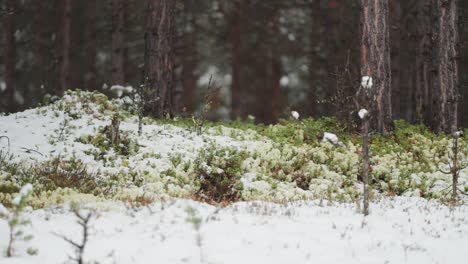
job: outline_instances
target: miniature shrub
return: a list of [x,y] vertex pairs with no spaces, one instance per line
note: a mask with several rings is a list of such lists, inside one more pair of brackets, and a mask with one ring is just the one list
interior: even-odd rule
[[241,165],[247,154],[230,148],[217,148],[214,146],[210,146],[207,150],[202,150],[199,156],[195,161],[195,168],[194,172],[195,176],[195,180],[199,187],[195,194],[195,198],[206,202],[215,203],[219,203],[234,202],[240,200],[242,189],[241,177],[244,172]]
[[95,174],[89,172],[85,164],[80,160],[75,159],[67,160],[63,160],[59,157],[54,159],[38,164],[30,169],[22,172],[22,177],[20,177],[20,181],[27,183],[33,183],[38,191],[43,191],[54,190],[58,188],[68,188],[76,190],[83,193],[96,193],[99,183]]

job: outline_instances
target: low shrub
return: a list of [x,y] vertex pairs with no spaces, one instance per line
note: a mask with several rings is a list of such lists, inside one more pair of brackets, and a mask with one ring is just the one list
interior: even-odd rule
[[242,168],[242,161],[246,158],[247,154],[230,148],[218,148],[212,144],[207,150],[202,150],[195,162],[195,168],[194,172],[195,176],[195,180],[199,187],[195,194],[195,199],[210,203],[228,203],[240,200],[242,189],[241,177],[244,172]]

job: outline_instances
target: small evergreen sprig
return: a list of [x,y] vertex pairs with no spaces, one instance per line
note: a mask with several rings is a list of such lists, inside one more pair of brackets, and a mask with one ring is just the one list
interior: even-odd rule
[[[9,239],[8,246],[6,252],[7,257],[13,257],[13,245],[15,241],[20,240],[28,241],[28,240],[32,239],[32,235],[25,234],[21,228],[22,227],[30,224],[32,222],[27,218],[22,215],[22,214],[27,205],[27,201],[33,190],[33,186],[31,184],[27,184],[22,187],[19,193],[12,201],[12,208],[9,210],[0,203],[0,218],[3,218],[7,220],[9,229]],[[28,249],[28,253],[32,250]]]

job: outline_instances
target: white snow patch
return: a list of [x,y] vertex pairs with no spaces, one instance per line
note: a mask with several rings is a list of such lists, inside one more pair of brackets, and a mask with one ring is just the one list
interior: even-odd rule
[[323,137],[322,142],[329,142],[333,144],[338,144],[339,140],[337,136],[335,134],[331,133],[325,132]]
[[116,94],[119,98],[124,94],[128,94],[132,92],[133,91],[133,87],[130,86],[114,85],[110,87],[110,90]]
[[291,114],[292,115],[294,119],[299,119],[300,116],[298,112],[296,111],[292,111]]
[[362,87],[367,89],[371,89],[373,85],[373,81],[372,77],[368,76],[363,76],[362,78],[361,85]]
[[362,119],[364,119],[367,115],[368,117],[369,112],[365,109],[361,109],[358,113],[359,117]]
[[[355,203],[319,206],[319,201],[305,201],[283,204],[276,204],[261,202],[241,202],[222,208],[186,200],[174,200],[162,203],[157,203],[137,209],[121,209],[114,211],[98,211],[99,217],[92,220],[91,225],[92,229],[84,256],[87,263],[204,263],[223,263],[227,264],[250,263],[319,263],[323,264],[400,263],[425,264],[446,263],[465,263],[468,243],[468,206],[462,205],[453,210],[437,202],[416,198],[397,197],[384,199],[376,203],[371,203],[371,213],[367,218],[358,213]],[[33,239],[27,243],[19,241],[15,244],[17,255],[13,258],[0,257],[1,264],[65,263],[74,254],[72,246],[53,233],[79,240],[81,236],[81,229],[72,213],[62,208],[51,208],[24,213],[31,221]],[[6,221],[0,221],[0,238],[6,238],[8,230]],[[201,220],[199,231],[186,219],[194,217]],[[23,253],[27,247],[38,248],[38,255],[32,256]],[[0,239],[0,248],[6,248],[8,239]],[[187,213],[189,207],[195,215]]]
[[9,212],[7,208],[5,207],[4,206],[1,202],[0,204],[0,217],[3,216],[8,216],[9,214]]
[[15,205],[19,205],[22,199],[27,195],[32,192],[33,188],[33,186],[29,183],[25,185],[21,188],[21,189],[17,196],[13,199],[12,203]]

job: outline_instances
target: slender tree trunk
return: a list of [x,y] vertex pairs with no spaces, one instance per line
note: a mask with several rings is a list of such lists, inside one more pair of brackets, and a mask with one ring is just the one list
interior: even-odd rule
[[321,66],[326,65],[325,56],[325,48],[323,44],[324,41],[323,36],[324,29],[325,27],[323,18],[325,13],[321,5],[321,0],[311,2],[311,18],[312,22],[310,38],[309,65],[309,81],[308,102],[309,114],[314,117],[318,117],[320,113],[324,111],[320,109],[322,104],[319,104],[319,96],[320,89],[323,89],[323,84],[328,78],[322,74]]
[[236,2],[236,6],[233,12],[231,19],[231,56],[232,77],[231,88],[231,118],[234,119],[241,117],[241,87],[240,83],[241,75],[241,67],[242,39],[243,29],[245,14],[245,0],[240,0]]
[[271,108],[269,122],[276,122],[281,114],[282,102],[280,81],[281,79],[281,65],[279,49],[277,47],[280,45],[279,40],[280,31],[279,33],[279,13],[275,14],[272,22],[271,33],[271,38],[273,41],[273,46],[271,49],[270,58],[271,62],[271,102]]
[[337,89],[335,77],[339,70],[341,62],[340,61],[341,57],[340,54],[345,54],[340,52],[342,48],[339,44],[341,31],[339,31],[340,21],[340,8],[344,1],[336,0],[327,0],[326,11],[322,16],[325,16],[325,28],[326,34],[325,34],[327,54],[325,63],[328,76],[325,76],[326,81],[325,83],[326,89],[324,92],[328,102],[324,104],[324,115],[331,116],[336,113],[336,105],[333,98],[336,97]]
[[369,189],[368,185],[369,183],[368,179],[369,169],[369,120],[366,116],[363,120],[363,166],[362,170],[363,170],[362,174],[363,186],[363,214],[368,216],[369,212]]
[[197,77],[195,72],[197,65],[197,28],[195,16],[194,12],[195,4],[195,0],[186,0],[185,9],[187,20],[187,29],[184,36],[184,51],[182,73],[183,97],[183,104],[185,108],[188,113],[192,113],[195,109],[195,105],[197,82]]
[[436,132],[444,132],[449,133],[456,130],[458,126],[458,112],[459,90],[458,55],[459,38],[458,25],[459,14],[458,13],[458,0],[433,0],[436,6],[433,10],[436,14],[437,19],[434,27],[435,31],[434,40],[434,52],[435,56],[434,67],[435,77],[432,101],[434,108],[432,126]]
[[396,0],[389,0],[390,16],[390,24],[391,28],[390,33],[391,50],[392,92],[392,104],[393,116],[396,118],[402,118],[401,109],[402,105],[401,102],[401,93],[400,74],[402,70],[400,61],[401,55],[401,30],[400,26],[401,14],[401,2]]
[[69,88],[68,86],[70,82],[70,62],[71,28],[71,14],[72,0],[64,0],[61,2],[60,19],[61,24],[60,27],[60,47],[59,51],[60,53],[58,64],[59,63],[58,69],[59,71],[59,82],[57,87],[55,93],[60,96],[64,94],[65,90]]
[[370,112],[372,117],[371,124],[372,128],[382,132],[388,131],[393,129],[391,97],[391,75],[390,52],[389,38],[388,15],[388,0],[361,0],[361,76],[372,76],[374,85],[371,92],[374,99]]
[[148,9],[145,38],[145,52],[144,77],[145,113],[160,118],[173,115],[174,70],[173,65],[174,22],[175,0],[148,0]]
[[36,1],[35,28],[35,65],[37,78],[36,85],[43,85],[45,80],[46,66],[45,63],[46,41],[45,26],[45,5],[44,1]]
[[125,0],[111,0],[112,18],[112,29],[111,36],[112,40],[111,47],[112,51],[111,58],[111,80],[112,84],[122,85],[125,84],[125,53],[126,51],[124,39],[125,15]]
[[416,36],[413,40],[416,44],[415,55],[416,53],[415,69],[415,84],[414,82],[415,90],[414,100],[415,114],[414,119],[419,122],[423,122],[429,125],[433,110],[431,106],[431,92],[433,89],[432,65],[434,61],[431,57],[433,46],[433,39],[432,15],[433,5],[431,1],[423,0],[418,0],[416,15],[417,17],[415,21],[416,29]]
[[86,0],[86,25],[85,42],[87,58],[87,66],[85,78],[85,88],[93,90],[97,89],[97,85],[96,81],[97,75],[96,61],[97,51],[96,28],[97,12],[97,4],[96,0]]
[[16,109],[15,95],[16,89],[16,71],[15,67],[16,61],[16,46],[14,33],[15,31],[15,23],[14,19],[16,14],[16,0],[6,0],[6,5],[5,5],[7,13],[3,15],[3,25],[4,29],[3,36],[3,61],[5,69],[5,82],[6,86],[5,95],[6,100],[4,102],[6,106],[7,106],[5,110],[9,112],[14,112]]

